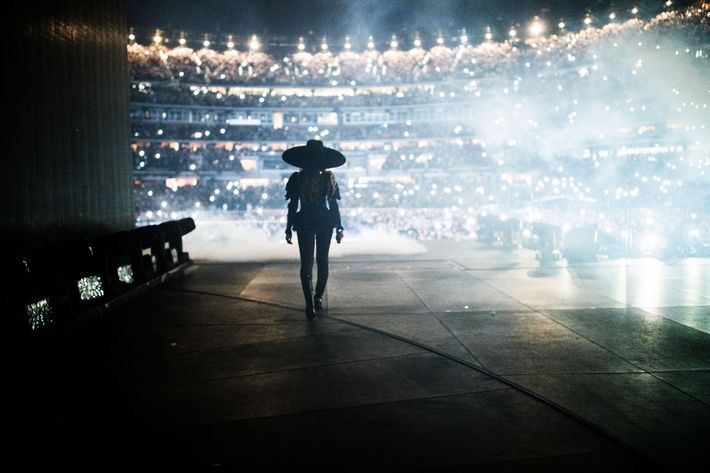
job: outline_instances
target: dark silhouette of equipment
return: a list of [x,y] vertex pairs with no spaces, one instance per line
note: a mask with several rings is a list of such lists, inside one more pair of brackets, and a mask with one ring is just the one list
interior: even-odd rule
[[70,241],[59,246],[33,251],[17,249],[10,253],[10,283],[11,333],[36,336],[60,332],[81,321],[93,318],[162,282],[170,275],[179,273],[191,264],[189,254],[183,251],[182,237],[196,228],[193,218],[186,218],[181,220],[146,226],[127,231],[101,235],[91,239]]

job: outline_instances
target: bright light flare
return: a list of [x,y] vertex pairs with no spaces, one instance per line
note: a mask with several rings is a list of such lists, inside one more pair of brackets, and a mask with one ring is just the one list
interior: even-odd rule
[[260,43],[256,35],[252,35],[251,40],[250,40],[248,45],[250,50],[254,51],[259,49],[260,47]]
[[647,252],[650,252],[661,249],[665,246],[665,241],[662,236],[654,233],[647,233],[642,236],[640,241],[642,249]]
[[537,17],[535,17],[529,26],[528,30],[531,36],[538,36],[544,33],[545,29],[545,23]]

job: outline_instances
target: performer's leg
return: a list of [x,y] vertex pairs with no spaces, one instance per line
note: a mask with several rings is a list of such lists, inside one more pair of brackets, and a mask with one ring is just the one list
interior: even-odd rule
[[322,297],[325,291],[329,273],[328,262],[329,249],[333,231],[333,227],[327,227],[318,230],[316,234],[316,252],[317,272],[318,276],[314,298],[315,298],[316,310],[320,310],[322,307]]
[[297,233],[301,264],[300,269],[300,277],[306,305],[306,315],[309,319],[314,316],[313,299],[312,270],[313,265],[315,238],[315,232],[299,230]]

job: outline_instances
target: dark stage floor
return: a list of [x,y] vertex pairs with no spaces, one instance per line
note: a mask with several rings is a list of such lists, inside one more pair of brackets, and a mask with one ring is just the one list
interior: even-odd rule
[[529,252],[505,253],[480,249],[471,243],[438,243],[417,257],[364,257],[332,260],[326,315],[307,322],[303,315],[297,263],[221,264],[198,262],[180,279],[153,291],[64,340],[49,353],[29,358],[31,373],[23,381],[16,452],[26,466],[237,466],[247,470],[289,470],[301,465],[317,471],[559,471],[703,470],[710,432],[710,260],[619,260],[539,271]]

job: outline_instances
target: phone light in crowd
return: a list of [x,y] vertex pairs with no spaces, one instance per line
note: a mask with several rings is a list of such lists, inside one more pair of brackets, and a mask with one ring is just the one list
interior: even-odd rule
[[592,20],[591,16],[587,15],[583,21],[583,22],[586,26],[587,27],[591,27]]
[[211,44],[209,40],[207,39],[206,39],[203,41],[203,45],[205,48],[209,48],[210,44]]
[[508,33],[511,39],[515,39],[517,35],[517,30],[516,32],[515,28],[511,27]]
[[668,7],[672,6],[672,2],[673,1],[669,0],[665,2],[665,6]]
[[346,50],[350,50],[352,47],[352,46],[349,35],[348,37],[347,35],[345,39],[344,47]]
[[134,40],[135,42],[135,34],[131,33],[128,35],[128,39],[133,42]]
[[233,40],[233,36],[231,35],[232,34],[228,35],[228,40],[227,45],[228,49],[233,49],[235,46],[235,44]]
[[396,35],[393,34],[391,38],[391,40],[390,45],[391,49],[397,49],[398,45],[398,43]]
[[159,30],[156,30],[156,31],[153,37],[153,41],[157,44],[160,44],[163,40]]
[[418,34],[419,33],[417,33],[414,40],[414,46],[417,48],[421,47],[422,43],[421,44],[421,40]]
[[616,14],[613,12],[609,14],[609,18],[612,22],[616,17]]
[[249,49],[252,51],[258,50],[260,46],[260,43],[256,35],[252,35],[251,39],[249,42]]
[[631,11],[631,13],[635,16],[639,13],[639,9],[637,7],[633,7]]
[[438,45],[443,45],[445,40],[444,39],[443,35],[440,32],[439,34],[436,41]]
[[564,30],[566,27],[566,25],[564,21],[560,21],[558,24],[558,27],[560,30]]
[[367,45],[368,49],[373,50],[375,46],[373,37],[371,36],[369,36]]
[[304,38],[303,37],[299,37],[298,47],[297,45],[297,47],[299,51],[301,51],[305,50]]
[[536,16],[531,23],[528,30],[531,36],[538,36],[542,34],[545,30],[545,26],[540,18]]
[[321,50],[326,51],[328,50],[328,46],[326,37],[324,36],[322,39],[321,46]]
[[493,37],[491,27],[489,26],[487,26],[485,30],[485,34],[484,36],[486,40],[487,41],[491,41]]
[[469,39],[468,37],[465,29],[463,29],[461,34],[460,39],[461,44],[467,44]]

